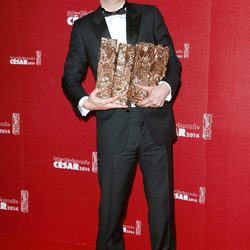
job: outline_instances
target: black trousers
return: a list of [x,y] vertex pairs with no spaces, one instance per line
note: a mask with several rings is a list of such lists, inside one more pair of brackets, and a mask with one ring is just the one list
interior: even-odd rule
[[[175,233],[173,205],[172,160],[172,145],[164,146],[155,145],[143,121],[137,108],[131,108],[130,112],[129,135],[126,147],[123,152],[116,154],[98,154],[98,175],[101,192],[101,197],[99,209],[99,227],[96,245],[97,250],[124,250],[123,225],[123,221],[127,206],[129,196],[134,179],[135,169],[138,160],[143,177],[144,189],[148,205],[148,219],[150,231],[151,245],[152,250],[175,250]],[[141,249],[136,247],[135,249]]]

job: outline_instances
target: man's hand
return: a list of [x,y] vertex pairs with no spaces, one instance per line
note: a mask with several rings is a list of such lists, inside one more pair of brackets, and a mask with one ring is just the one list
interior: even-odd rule
[[120,96],[119,95],[111,98],[103,99],[98,97],[97,95],[100,90],[96,88],[90,93],[89,98],[83,103],[83,107],[86,109],[91,111],[96,110],[104,110],[120,108],[126,108],[129,106],[114,103],[115,100],[119,99]]
[[156,108],[161,107],[163,106],[166,99],[170,92],[170,91],[169,87],[165,84],[160,84],[160,85],[152,87],[145,86],[141,85],[137,85],[137,87],[138,87],[145,90],[149,93],[149,96],[144,100],[139,102],[137,105],[141,107],[147,107]]

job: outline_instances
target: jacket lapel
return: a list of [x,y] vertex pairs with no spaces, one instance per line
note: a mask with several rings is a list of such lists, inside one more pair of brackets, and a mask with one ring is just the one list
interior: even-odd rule
[[135,45],[137,42],[140,29],[141,18],[141,14],[134,9],[129,2],[128,4],[127,2],[127,12],[126,21],[127,43],[130,44]]
[[94,31],[99,42],[100,42],[102,37],[111,38],[106,22],[101,10],[101,7],[99,7],[94,13],[92,21],[92,28]]

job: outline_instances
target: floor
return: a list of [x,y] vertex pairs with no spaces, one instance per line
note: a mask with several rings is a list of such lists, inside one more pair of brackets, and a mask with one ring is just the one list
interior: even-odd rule
[[71,243],[72,242],[55,241],[39,239],[31,238],[23,238],[12,236],[1,236],[0,234],[0,250],[92,250],[96,249],[94,247],[84,246],[83,244]]

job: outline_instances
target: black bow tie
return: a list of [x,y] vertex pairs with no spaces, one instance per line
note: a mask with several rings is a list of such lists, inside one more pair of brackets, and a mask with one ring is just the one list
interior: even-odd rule
[[124,6],[118,10],[113,12],[108,11],[103,8],[102,7],[102,12],[105,18],[106,17],[114,15],[119,15],[126,14],[126,7],[124,3]]

